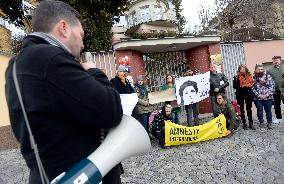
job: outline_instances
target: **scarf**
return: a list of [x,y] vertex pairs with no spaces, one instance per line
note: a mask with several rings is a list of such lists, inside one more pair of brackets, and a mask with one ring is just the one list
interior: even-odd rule
[[137,84],[136,86],[139,92],[142,97],[143,98],[148,95],[148,93],[147,89],[145,85],[141,85]]
[[245,74],[241,74],[239,75],[240,87],[243,88],[249,88],[253,87],[253,79],[251,75]]
[[50,34],[45,33],[41,32],[36,32],[29,34],[35,36],[42,38],[43,39],[50,44],[63,49],[65,52],[70,54],[73,55],[68,47],[61,42],[56,38]]
[[117,77],[121,80],[124,85],[126,85],[126,77],[124,76],[118,76],[117,74]]

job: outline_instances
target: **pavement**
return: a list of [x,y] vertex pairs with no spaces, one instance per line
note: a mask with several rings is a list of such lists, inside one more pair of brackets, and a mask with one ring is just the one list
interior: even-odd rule
[[[228,138],[222,138],[209,141],[192,144],[169,147],[163,150],[154,140],[152,143],[152,148],[150,152],[144,155],[130,158],[122,162],[125,172],[122,176],[122,183],[127,184],[173,184],[211,184],[215,183],[236,184],[284,184],[284,122],[277,124],[273,124],[273,129],[261,128],[257,126],[257,130],[244,130],[240,127],[232,137]],[[0,184],[23,184],[28,182],[28,170],[18,148],[14,149],[8,149],[0,151]]]

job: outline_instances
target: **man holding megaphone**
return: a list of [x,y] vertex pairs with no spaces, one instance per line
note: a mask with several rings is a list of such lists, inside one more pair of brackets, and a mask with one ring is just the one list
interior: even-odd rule
[[[100,145],[109,129],[118,126],[122,119],[122,110],[120,96],[108,80],[106,75],[100,70],[95,68],[92,63],[79,63],[78,59],[82,48],[84,32],[82,26],[82,18],[76,10],[64,2],[47,0],[41,1],[35,10],[32,18],[33,28],[33,33],[25,37],[22,49],[18,55],[11,60],[6,72],[6,96],[8,104],[11,124],[15,136],[21,145],[21,152],[30,170],[29,184],[48,183],[62,173],[67,172],[66,176],[71,173],[67,171],[82,160],[87,160],[91,167],[96,166],[99,171],[97,175],[101,177],[103,184],[113,184],[120,183],[120,167],[114,166],[127,156],[134,155],[136,150],[126,154],[118,151],[119,143],[115,142],[114,148],[111,144],[114,136],[121,133],[119,126],[111,131],[110,140],[100,147],[99,152],[94,152]],[[90,178],[86,173],[80,173],[81,178],[71,183],[87,183]],[[120,153],[119,158],[112,159],[116,153]],[[149,148],[149,141],[145,146]],[[126,122],[132,121],[124,118]],[[103,159],[104,163],[100,163]]]

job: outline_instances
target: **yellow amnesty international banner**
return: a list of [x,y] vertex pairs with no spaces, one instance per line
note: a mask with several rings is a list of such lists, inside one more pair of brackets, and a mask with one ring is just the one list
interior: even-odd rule
[[176,145],[193,143],[203,141],[219,138],[225,136],[226,136],[227,132],[226,125],[226,120],[224,116],[225,115],[219,115],[219,116],[212,120],[202,125],[191,127],[184,126],[172,123],[173,122],[165,122],[165,146],[169,146]]

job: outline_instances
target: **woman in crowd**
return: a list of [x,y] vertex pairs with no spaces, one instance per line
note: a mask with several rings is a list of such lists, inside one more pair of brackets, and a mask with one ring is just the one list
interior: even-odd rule
[[172,115],[171,117],[172,110],[172,106],[169,104],[165,104],[162,109],[155,117],[153,121],[150,125],[150,131],[153,136],[158,140],[158,142],[162,148],[165,148],[165,121],[172,121]]
[[235,89],[235,93],[238,105],[240,106],[242,123],[245,130],[248,128],[246,121],[244,106],[246,106],[246,111],[249,123],[249,128],[253,130],[255,130],[255,128],[253,124],[252,113],[253,92],[252,90],[253,84],[253,77],[246,65],[242,64],[238,67],[237,75],[234,77],[233,84],[233,88]]
[[227,100],[225,95],[221,93],[220,93],[216,95],[216,102],[217,100],[216,106],[218,115],[223,114],[225,114],[224,115],[226,119],[226,127],[228,130],[228,136],[229,136],[233,135],[234,131],[235,130],[237,129],[239,125],[239,121],[236,116],[236,112],[234,108],[231,104],[229,100]]
[[141,123],[147,132],[149,132],[149,127],[148,125],[149,121],[149,117],[151,113],[153,110],[153,106],[150,104],[149,103],[148,94],[149,90],[147,86],[144,83],[144,81],[142,75],[139,75],[137,78],[137,82],[134,87],[138,95],[138,102],[136,108],[136,112],[138,115]]
[[[172,106],[172,116],[173,120],[176,124],[180,124],[179,117],[179,115],[181,111],[180,105],[179,107],[176,100],[168,102],[166,102],[164,103],[169,104]],[[166,84],[163,84],[161,88],[161,90],[164,90],[171,89],[175,90],[175,81],[173,75],[169,74],[166,77]]]
[[117,72],[115,78],[112,78],[110,81],[114,86],[117,90],[119,94],[130,94],[135,92],[133,87],[132,87],[130,83],[126,78],[126,73],[127,71],[125,67],[126,66],[120,65],[119,66],[117,69]]
[[[121,94],[130,94],[135,93],[135,91],[134,89],[128,80],[129,79],[126,79],[127,74],[127,70],[125,66],[121,65],[119,65],[118,69],[117,67],[117,72],[115,77],[110,80],[110,81],[114,86],[120,95]],[[131,116],[137,119],[138,119],[136,111],[136,108],[134,108],[132,112]]]

